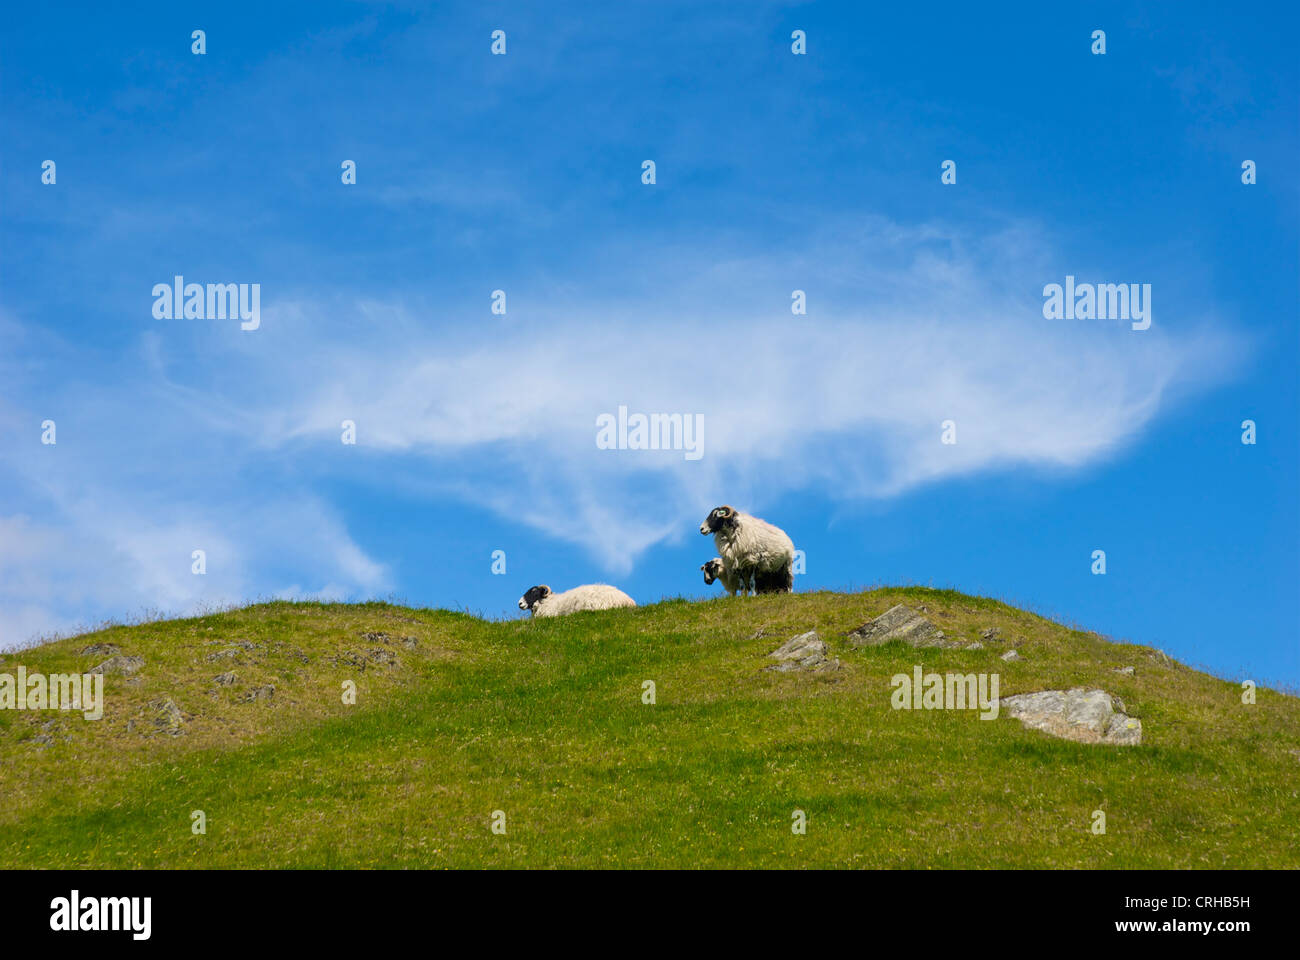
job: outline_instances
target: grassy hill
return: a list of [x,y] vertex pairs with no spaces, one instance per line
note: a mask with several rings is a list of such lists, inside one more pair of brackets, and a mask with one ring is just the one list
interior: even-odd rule
[[[4,656],[0,671],[82,672],[108,658],[82,649],[108,643],[145,660],[138,674],[106,677],[104,719],[88,723],[77,713],[0,711],[0,867],[1076,867],[1297,867],[1300,858],[1300,699],[1262,689],[1254,706],[1241,705],[1239,685],[1191,670],[1148,648],[1114,644],[999,603],[946,591],[906,588],[659,604],[550,620],[491,622],[463,614],[379,604],[341,605],[276,602],[193,619],[117,627]],[[1059,741],[1009,718],[981,721],[975,712],[892,710],[890,676],[925,670],[999,673],[1002,695],[1082,685],[1100,687],[1122,698],[1145,728],[1141,747],[1114,747]],[[950,636],[974,640],[992,626],[1006,639],[977,651],[848,646],[843,635],[900,601],[919,607]],[[810,628],[827,639],[842,669],[824,674],[764,672],[771,649]],[[1106,811],[1107,834],[1092,835],[1092,811]],[[790,831],[796,808],[808,814],[806,836]],[[356,705],[341,702],[345,680],[357,683]],[[190,831],[195,809],[206,814],[206,835]],[[506,834],[489,829],[496,810],[505,811]],[[641,702],[646,679],[656,686],[656,704]],[[1014,646],[1025,659],[1007,664],[998,655]]]

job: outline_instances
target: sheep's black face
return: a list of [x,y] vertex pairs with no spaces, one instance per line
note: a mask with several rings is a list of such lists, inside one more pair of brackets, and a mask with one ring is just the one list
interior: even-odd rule
[[716,533],[720,531],[733,529],[736,524],[736,511],[729,506],[725,505],[714,509],[700,526],[700,534]]
[[715,558],[700,567],[704,574],[704,581],[706,585],[710,585],[716,581],[722,574],[723,570],[723,564],[720,558]]
[[532,611],[536,604],[551,594],[551,589],[545,585],[540,585],[530,588],[520,599],[517,604],[521,610],[525,609]]

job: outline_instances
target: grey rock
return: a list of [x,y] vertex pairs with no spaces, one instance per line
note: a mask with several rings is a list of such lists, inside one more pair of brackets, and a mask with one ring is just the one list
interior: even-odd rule
[[418,639],[413,636],[408,636],[395,637],[383,632],[366,632],[361,634],[362,638],[371,644],[378,643],[389,645],[399,644],[409,650],[414,649],[418,646]]
[[67,729],[63,721],[59,718],[51,718],[39,724],[40,733],[31,738],[43,745],[49,745],[55,742],[56,737],[66,742],[72,742],[73,738],[67,735]]
[[223,686],[227,686],[232,685],[237,682],[237,675],[232,671],[220,674],[213,678],[214,682],[218,685]]
[[269,700],[273,698],[276,690],[275,686],[271,684],[266,684],[253,689],[249,691],[241,697],[239,702],[246,703],[262,700]]
[[[222,661],[231,661],[237,664],[246,663],[243,655],[255,649],[258,645],[245,640],[236,640],[229,643],[225,649],[218,651],[207,656],[206,661],[210,663]],[[221,643],[224,641],[212,641],[209,643]]]
[[[149,731],[173,737],[181,735],[184,731],[183,726],[187,716],[172,699],[159,699],[148,702],[141,712],[139,722],[145,725]],[[135,729],[136,721],[128,723],[128,731]]]
[[1135,668],[1131,666],[1116,667],[1114,671],[1115,673],[1131,676],[1135,674]]
[[112,674],[129,675],[137,673],[145,664],[144,658],[137,656],[122,656],[118,655],[111,658],[91,668],[90,673],[108,675]]
[[997,627],[990,627],[983,630],[981,634],[981,638],[986,641],[991,641],[995,642],[1003,640]]
[[814,630],[791,638],[775,650],[768,656],[782,662],[764,669],[780,672],[790,672],[798,670],[810,670],[814,672],[823,672],[840,669],[840,661],[826,656],[826,645]]
[[381,648],[377,648],[369,651],[368,659],[372,662],[394,666],[399,664],[398,658],[390,651]]
[[1014,662],[1023,660],[1023,659],[1017,650],[1014,649],[1004,652],[1000,657],[1001,660],[1009,662]]
[[327,658],[328,662],[335,666],[342,665],[348,666],[356,669],[362,671],[366,670],[367,662],[365,657],[353,651],[347,650],[338,655]]
[[1064,691],[1045,691],[1000,698],[999,709],[1008,715],[1020,720],[1025,727],[1039,730],[1056,737],[1084,743],[1101,743],[1119,745],[1139,745],[1142,737],[1141,720],[1127,715],[1123,702],[1100,689],[1089,689],[1080,687]]
[[954,648],[960,646],[960,642],[946,639],[943,632],[918,613],[905,605],[899,604],[850,633],[847,638],[853,647],[876,646],[898,640],[917,648],[932,647]]
[[98,643],[87,646],[81,650],[81,655],[109,657],[117,654],[121,651],[115,644],[109,643]]
[[966,645],[963,649],[969,651],[981,650],[985,648],[982,642],[976,641]]

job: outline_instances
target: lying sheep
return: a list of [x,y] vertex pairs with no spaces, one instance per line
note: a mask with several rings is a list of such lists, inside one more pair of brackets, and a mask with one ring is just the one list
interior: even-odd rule
[[627,594],[612,586],[604,584],[591,584],[578,587],[556,594],[546,584],[531,587],[518,601],[519,608],[529,610],[534,617],[559,616],[586,610],[600,610],[624,607],[636,607],[635,603]]
[[792,592],[794,547],[787,534],[772,524],[724,505],[713,509],[700,526],[700,534],[712,534],[725,569],[732,571],[743,593],[750,589],[757,593]]
[[714,557],[699,568],[704,572],[704,580],[707,586],[717,581],[721,581],[724,587],[728,592],[733,597],[741,587],[739,579],[728,570],[720,557]]

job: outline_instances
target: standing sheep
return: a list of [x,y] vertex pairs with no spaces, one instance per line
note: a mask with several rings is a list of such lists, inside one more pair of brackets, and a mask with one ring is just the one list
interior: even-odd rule
[[794,545],[784,531],[758,518],[741,512],[728,505],[713,509],[700,526],[700,534],[712,534],[725,569],[732,571],[743,592],[751,587],[755,593],[792,592],[793,574]]
[[699,568],[703,572],[706,585],[710,585],[716,581],[720,580],[730,596],[734,596],[741,587],[739,578],[727,569],[721,558],[714,557]]
[[605,584],[592,584],[578,587],[556,594],[546,584],[531,587],[518,601],[519,608],[529,610],[533,617],[559,616],[586,610],[602,610],[623,607],[636,607],[635,601],[619,589]]

